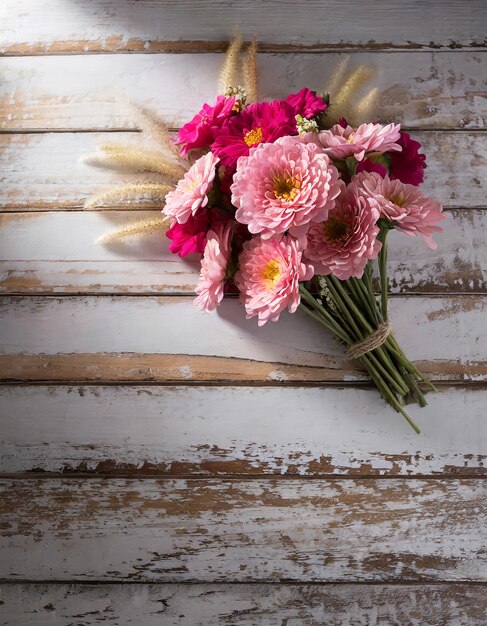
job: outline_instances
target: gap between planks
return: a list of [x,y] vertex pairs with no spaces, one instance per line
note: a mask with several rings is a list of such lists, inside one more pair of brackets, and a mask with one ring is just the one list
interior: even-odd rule
[[219,474],[182,474],[141,473],[75,472],[53,472],[33,470],[29,472],[0,472],[0,480],[23,480],[27,481],[50,480],[100,480],[115,481],[119,480],[130,481],[146,480],[169,481],[179,480],[196,481],[205,481],[212,480],[224,482],[283,481],[305,482],[312,481],[365,481],[400,480],[411,481],[415,480],[434,481],[487,481],[487,477],[484,468],[478,468],[482,471],[474,470],[460,474],[454,474],[442,472],[432,474],[428,473],[407,475],[368,474],[352,473],[345,475],[322,473],[318,475],[308,474]]
[[[94,56],[109,55],[158,54],[162,53],[175,54],[197,54],[201,55],[227,52],[229,40],[215,42],[183,40],[175,41],[160,41],[132,40],[131,46],[124,49],[103,49],[99,41],[85,41],[79,42],[67,40],[57,42],[48,47],[43,44],[19,44],[10,48],[0,54],[0,58],[63,56]],[[387,53],[392,54],[400,52],[422,53],[440,52],[459,53],[467,51],[478,52],[487,52],[487,41],[465,44],[452,41],[449,45],[435,44],[403,44],[383,43],[373,44],[369,42],[365,44],[333,44],[327,45],[322,43],[314,45],[275,44],[263,42],[258,43],[259,52],[264,53],[301,54],[327,54],[352,52],[356,54],[365,53]],[[248,46],[251,41],[245,41],[243,45]]]

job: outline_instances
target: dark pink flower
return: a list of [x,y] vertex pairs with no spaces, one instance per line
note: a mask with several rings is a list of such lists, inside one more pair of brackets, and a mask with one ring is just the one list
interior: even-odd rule
[[404,183],[418,186],[423,182],[424,174],[423,170],[427,167],[425,155],[419,153],[421,145],[418,141],[411,139],[410,135],[406,132],[401,131],[400,138],[397,143],[402,147],[402,152],[389,153],[390,163],[390,170],[389,174],[391,179],[397,179]]
[[239,157],[248,155],[251,147],[255,146],[261,143],[271,143],[280,137],[296,134],[296,122],[293,108],[285,102],[276,100],[272,102],[265,102],[252,104],[236,116],[229,118],[223,125],[217,135],[215,141],[211,147],[212,152],[220,158],[222,164],[231,170],[235,169]]
[[235,102],[235,96],[230,97],[218,96],[214,106],[205,104],[200,112],[195,115],[193,119],[184,125],[179,131],[175,143],[182,144],[181,153],[182,156],[186,155],[190,150],[209,147],[213,141],[217,132],[232,113]]
[[194,216],[191,215],[185,223],[179,224],[176,219],[173,222],[171,228],[167,230],[166,235],[172,242],[169,247],[170,252],[177,254],[182,258],[187,255],[193,253],[203,254],[206,243],[206,234],[209,228],[209,211],[200,211]]
[[356,169],[356,174],[362,171],[369,172],[375,172],[379,174],[379,175],[383,177],[387,175],[388,171],[386,166],[369,158],[367,158],[362,161],[358,163]]
[[328,105],[327,104],[322,97],[318,96],[315,91],[312,91],[307,88],[303,88],[296,94],[289,95],[285,100],[294,110],[294,115],[300,115],[306,118],[311,118],[317,115],[326,109]]

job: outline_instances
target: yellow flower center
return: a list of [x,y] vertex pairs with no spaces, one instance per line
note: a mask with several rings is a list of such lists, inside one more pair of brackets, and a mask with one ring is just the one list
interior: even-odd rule
[[246,145],[250,147],[261,142],[263,138],[262,127],[256,127],[245,134],[244,139]]
[[280,265],[278,260],[274,259],[267,262],[262,271],[262,277],[266,284],[266,288],[269,289],[273,288],[278,281],[281,275],[281,270]]
[[330,216],[326,222],[324,222],[324,234],[327,241],[336,244],[342,244],[347,240],[351,233],[352,228],[351,224],[338,217]]
[[403,193],[399,193],[398,195],[390,197],[389,200],[394,204],[400,207],[404,207],[406,203],[406,199]]
[[351,133],[348,138],[347,141],[349,144],[353,144],[354,142],[354,138],[355,134],[353,133]]
[[274,193],[275,197],[281,200],[289,202],[293,201],[298,193],[301,186],[301,181],[295,177],[283,176],[277,176],[274,180]]

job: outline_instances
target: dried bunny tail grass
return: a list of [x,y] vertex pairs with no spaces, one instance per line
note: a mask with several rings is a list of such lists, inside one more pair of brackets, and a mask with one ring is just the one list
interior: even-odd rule
[[174,189],[174,186],[161,184],[149,183],[139,183],[137,184],[129,184],[118,187],[97,195],[92,198],[85,203],[85,208],[89,209],[100,206],[113,205],[122,202],[130,202],[142,198],[156,200],[163,200],[166,194],[170,191]]
[[162,234],[166,232],[170,225],[168,221],[160,217],[127,222],[122,226],[115,230],[107,233],[95,240],[94,244],[108,244],[124,240],[137,239],[155,234]]
[[378,88],[373,88],[363,97],[358,100],[351,108],[350,123],[355,126],[365,122],[369,119],[373,111],[377,108],[378,98]]
[[91,165],[141,171],[155,172],[160,174],[173,181],[177,181],[184,176],[186,170],[181,166],[167,159],[163,154],[153,151],[134,147],[129,145],[115,144],[107,144],[100,146],[102,152],[89,155],[83,157],[83,161]]
[[178,160],[178,162],[187,168],[187,163],[181,156],[178,148],[174,143],[170,134],[170,126],[156,115],[154,112],[139,105],[132,104],[131,107],[135,115],[135,122],[142,132],[151,140],[161,148],[164,148]]
[[231,43],[230,43],[226,53],[224,63],[220,72],[218,83],[218,90],[220,94],[223,94],[228,86],[236,86],[238,79],[240,60],[240,52],[243,41],[240,33],[237,33]]
[[244,83],[247,95],[247,101],[250,103],[258,101],[258,82],[257,59],[257,40],[254,38],[248,48],[243,67],[244,75]]
[[332,101],[332,103],[335,99],[335,93],[337,93],[343,81],[343,78],[350,61],[350,57],[348,56],[340,61],[336,66],[332,74],[330,79],[326,85],[323,90],[329,94]]
[[356,96],[358,91],[363,88],[365,84],[375,77],[376,73],[376,69],[366,65],[360,65],[347,79],[339,89],[336,95],[335,100],[341,104],[347,104],[351,98]]
[[355,106],[353,102],[354,98],[358,100],[358,93],[364,86],[368,82],[376,75],[376,70],[370,66],[360,65],[343,83],[333,99],[333,105],[330,117],[330,123],[334,115],[338,120],[338,117],[352,118],[354,114]]

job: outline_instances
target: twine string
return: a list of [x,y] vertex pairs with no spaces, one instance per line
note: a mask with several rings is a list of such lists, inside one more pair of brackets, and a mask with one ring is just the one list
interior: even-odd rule
[[381,346],[387,339],[392,330],[389,322],[382,322],[375,331],[360,341],[351,345],[346,351],[347,355],[351,358],[359,358],[364,355]]

